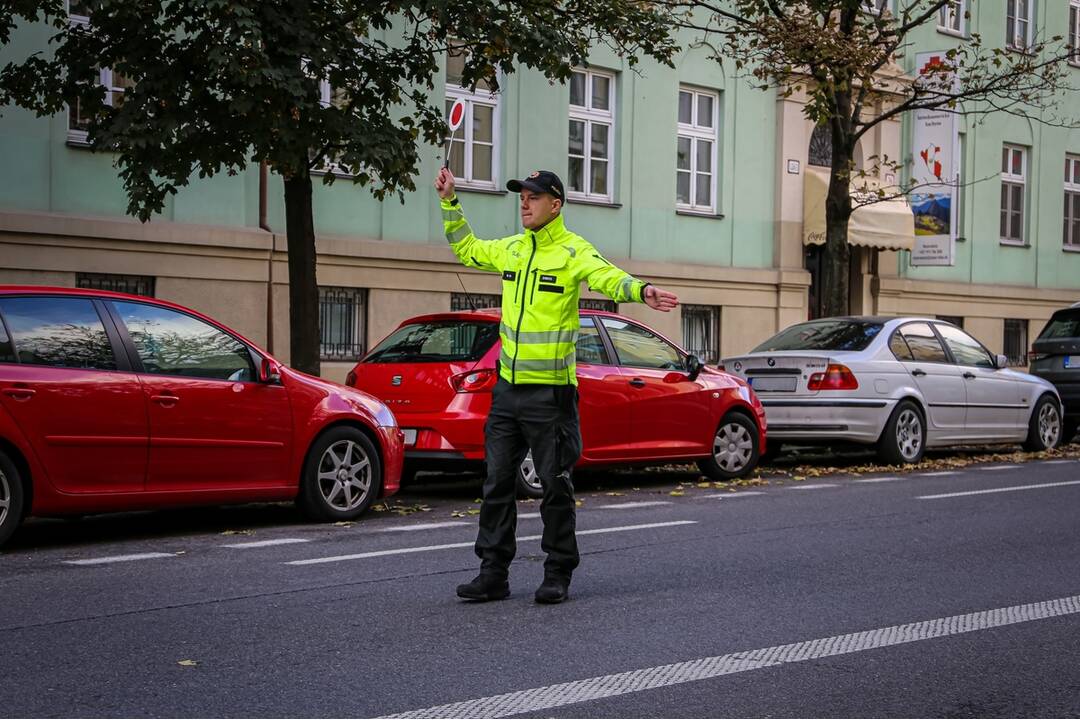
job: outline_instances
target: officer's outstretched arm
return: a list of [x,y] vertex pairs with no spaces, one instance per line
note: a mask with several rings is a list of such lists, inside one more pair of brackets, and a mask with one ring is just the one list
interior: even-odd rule
[[486,271],[501,272],[506,266],[507,243],[511,238],[496,240],[484,240],[476,237],[464,216],[461,206],[456,197],[440,200],[445,234],[451,248],[463,264]]
[[606,260],[593,247],[589,246],[576,257],[583,277],[592,289],[606,295],[617,303],[634,302],[645,302],[644,292],[646,283],[635,278]]

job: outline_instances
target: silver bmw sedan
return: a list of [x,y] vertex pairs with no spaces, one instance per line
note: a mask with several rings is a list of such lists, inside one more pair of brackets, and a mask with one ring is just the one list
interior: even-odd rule
[[1061,399],[1052,384],[1032,375],[1005,368],[1006,357],[992,355],[978,340],[952,324],[928,317],[863,317],[826,318],[790,326],[744,356],[723,359],[723,368],[748,380],[765,408],[770,455],[783,443],[855,443],[876,446],[881,459],[889,464],[918,463],[926,448],[968,444],[1021,443],[1029,450],[1041,450],[1057,446],[1062,436]]

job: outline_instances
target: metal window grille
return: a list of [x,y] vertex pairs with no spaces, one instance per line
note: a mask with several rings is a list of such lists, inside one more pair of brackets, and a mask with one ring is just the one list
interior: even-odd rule
[[808,164],[813,166],[826,167],[831,167],[832,163],[832,143],[831,128],[826,124],[816,126],[812,133],[809,145]]
[[148,297],[155,297],[155,278],[151,276],[144,276],[102,273],[76,273],[76,287],[81,288],[119,292]]
[[605,299],[579,299],[579,308],[587,310],[596,310],[612,312],[618,312],[618,305],[614,301]]
[[1009,365],[1020,366],[1027,364],[1028,331],[1028,319],[1004,319],[1004,353],[1008,359]]
[[964,318],[961,316],[937,315],[936,318],[943,321],[948,322],[962,329],[964,326]]
[[703,363],[716,363],[719,359],[719,307],[713,306],[691,305],[682,305],[683,344],[687,351],[698,356]]
[[460,293],[451,293],[451,311],[478,309],[501,308],[501,296],[496,294]]
[[320,360],[356,360],[364,354],[366,347],[366,328],[367,290],[358,288],[334,287],[319,287],[320,346]]

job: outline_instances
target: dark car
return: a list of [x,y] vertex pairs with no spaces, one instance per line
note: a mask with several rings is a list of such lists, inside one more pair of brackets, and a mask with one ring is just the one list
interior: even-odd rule
[[1041,377],[1055,385],[1062,399],[1064,414],[1063,420],[1064,430],[1062,441],[1067,442],[1075,438],[1080,425],[1080,302],[1055,312],[1032,345],[1030,360],[1030,373]]

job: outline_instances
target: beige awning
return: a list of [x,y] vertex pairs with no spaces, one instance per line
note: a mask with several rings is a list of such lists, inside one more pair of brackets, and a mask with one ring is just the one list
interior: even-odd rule
[[[904,197],[881,201],[855,209],[849,221],[848,230],[848,244],[887,250],[911,250],[914,245],[914,218],[911,206]],[[803,233],[804,244],[822,245],[825,241],[826,224],[825,203],[829,180],[828,173],[808,169],[805,174]],[[861,178],[855,181],[859,186],[870,184]]]

